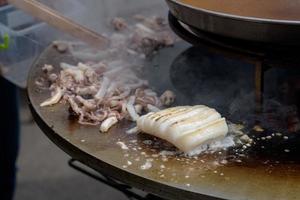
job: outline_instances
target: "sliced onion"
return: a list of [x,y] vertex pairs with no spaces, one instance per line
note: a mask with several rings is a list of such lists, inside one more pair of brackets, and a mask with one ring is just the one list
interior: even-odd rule
[[65,73],[71,75],[74,79],[75,81],[80,82],[84,81],[85,79],[84,73],[80,70],[75,68],[74,69],[70,68],[68,68],[64,70]]
[[155,32],[149,28],[144,25],[140,23],[136,24],[136,27],[137,29],[149,34],[155,34]]
[[59,87],[57,87],[55,92],[53,96],[42,103],[40,105],[41,107],[50,106],[58,103],[62,97],[64,93],[64,90]]
[[114,91],[116,90],[117,84],[114,82],[112,82],[108,88],[107,90],[107,94],[112,95],[113,95]]
[[135,121],[139,118],[139,116],[136,112],[133,103],[134,105],[135,97],[136,96],[131,96],[129,99],[129,100],[126,106],[128,112],[132,120]]
[[101,86],[99,90],[95,96],[95,98],[99,100],[100,101],[102,101],[106,93],[110,83],[110,81],[107,77],[103,77],[103,80]]
[[87,65],[80,62],[79,62],[77,66],[78,68],[79,69],[85,71],[89,69],[93,69],[91,67]]
[[149,112],[157,112],[161,110],[155,106],[151,105],[152,104],[147,104],[147,108]]

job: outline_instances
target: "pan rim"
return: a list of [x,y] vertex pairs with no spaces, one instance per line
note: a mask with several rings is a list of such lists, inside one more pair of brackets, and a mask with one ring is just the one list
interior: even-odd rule
[[167,1],[177,4],[186,8],[191,9],[197,12],[198,11],[212,15],[217,17],[228,18],[226,19],[236,20],[253,22],[258,23],[278,24],[287,25],[300,25],[300,20],[290,20],[270,19],[266,18],[254,17],[244,16],[231,14],[215,11],[210,10],[202,8],[200,8],[190,5],[184,3],[179,1],[180,0],[167,0]]

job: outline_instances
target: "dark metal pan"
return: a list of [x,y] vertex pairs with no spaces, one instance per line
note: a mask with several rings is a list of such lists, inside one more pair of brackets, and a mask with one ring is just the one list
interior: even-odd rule
[[166,0],[172,14],[182,22],[194,28],[207,32],[232,38],[273,44],[290,45],[300,45],[300,15],[298,14],[300,10],[300,3],[296,1],[288,0],[271,1],[269,0],[264,1],[252,0],[239,1],[229,0],[225,1],[217,0],[203,0],[199,1],[195,0]]
[[[151,138],[144,134],[132,135],[125,134],[126,130],[133,125],[128,122],[124,122],[114,127],[106,134],[99,134],[98,127],[84,126],[69,118],[68,106],[62,103],[51,107],[42,108],[38,105],[44,100],[49,97],[50,91],[37,86],[35,82],[45,75],[40,68],[45,64],[53,64],[57,73],[60,62],[74,63],[78,62],[69,53],[61,54],[50,46],[41,55],[31,68],[28,79],[28,95],[31,109],[36,122],[47,136],[58,146],[73,158],[105,175],[134,187],[139,188],[167,199],[182,200],[211,199],[230,199],[234,200],[259,199],[296,199],[300,194],[300,169],[298,153],[299,137],[292,138],[298,134],[290,134],[288,140],[282,140],[282,137],[276,137],[271,140],[258,141],[251,151],[246,151],[237,157],[235,151],[222,152],[215,155],[204,155],[197,158],[187,158],[169,154],[165,160],[161,156],[157,157],[161,149],[144,143]],[[160,51],[145,70],[144,78],[148,80],[157,92],[168,88],[176,92],[178,105],[184,105],[203,102],[214,103],[204,98],[207,90],[202,89],[213,85],[214,89],[208,91],[215,91],[213,100],[220,99],[214,106],[231,119],[226,110],[234,97],[235,88],[239,89],[243,85],[246,91],[252,84],[249,74],[253,73],[253,65],[259,61],[246,58],[251,61],[229,61],[235,57],[219,58],[220,52],[212,54],[213,51],[199,46],[188,49],[187,43],[180,43],[171,48]],[[140,169],[147,159],[153,159],[152,166],[148,171]],[[119,140],[128,145],[135,145],[124,151],[116,144]],[[234,80],[234,84],[223,87],[223,83],[233,82],[230,80]],[[268,135],[269,133],[258,133],[259,137]],[[289,154],[283,152],[287,148],[291,150]],[[240,118],[241,115],[234,114],[234,118]],[[238,113],[250,114],[242,110]],[[133,165],[127,166],[129,160]],[[242,80],[241,84],[237,84],[238,80]],[[226,164],[222,164],[224,160],[228,160]],[[241,104],[241,109],[246,107]],[[264,145],[264,150],[260,147]]]

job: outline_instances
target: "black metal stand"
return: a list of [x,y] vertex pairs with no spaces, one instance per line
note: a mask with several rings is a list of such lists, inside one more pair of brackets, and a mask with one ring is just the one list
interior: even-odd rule
[[151,194],[145,194],[144,196],[136,193],[132,191],[132,187],[119,182],[98,172],[93,172],[92,169],[91,169],[87,167],[79,161],[75,159],[70,159],[68,162],[69,166],[78,171],[88,176],[117,190],[123,193],[128,199],[133,200],[131,199],[142,200],[165,200],[161,198]]

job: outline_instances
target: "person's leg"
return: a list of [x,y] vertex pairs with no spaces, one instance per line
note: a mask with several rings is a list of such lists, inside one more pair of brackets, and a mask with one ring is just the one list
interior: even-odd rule
[[0,97],[1,112],[0,144],[0,200],[11,200],[13,197],[16,179],[16,160],[18,152],[19,142],[19,126],[18,107],[17,88],[12,84],[0,77]]

